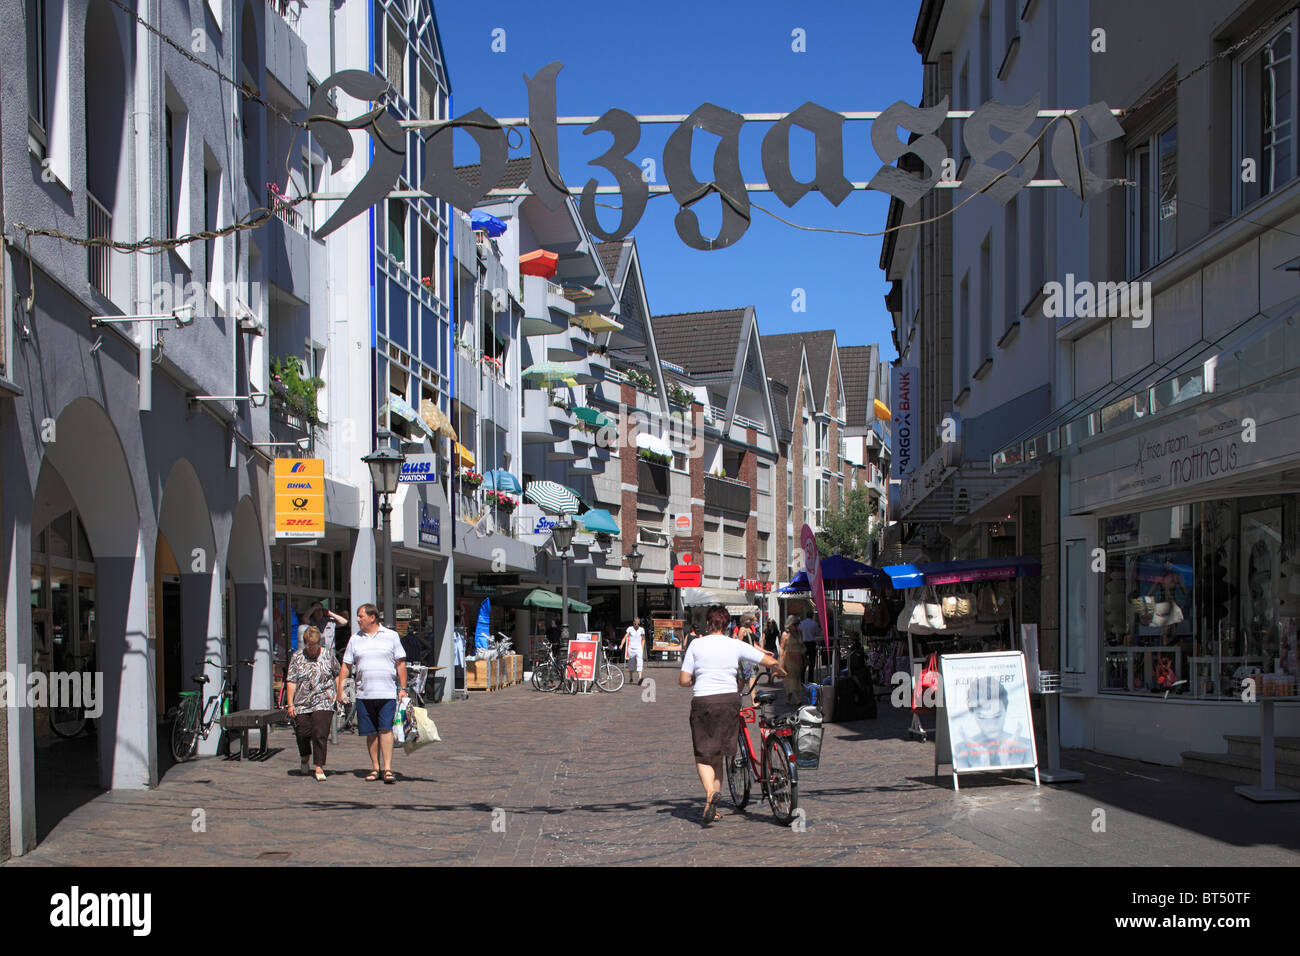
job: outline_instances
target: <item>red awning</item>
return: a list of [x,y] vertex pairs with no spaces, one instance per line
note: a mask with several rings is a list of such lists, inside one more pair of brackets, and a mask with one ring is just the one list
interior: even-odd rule
[[520,273],[527,275],[541,276],[547,278],[554,276],[558,267],[558,254],[542,250],[536,250],[520,256]]

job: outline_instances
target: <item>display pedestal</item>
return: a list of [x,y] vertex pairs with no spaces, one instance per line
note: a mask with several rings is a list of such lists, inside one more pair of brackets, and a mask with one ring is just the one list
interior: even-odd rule
[[1288,802],[1300,800],[1300,793],[1286,788],[1277,788],[1275,782],[1274,725],[1274,700],[1269,698],[1260,699],[1260,784],[1256,786],[1238,786],[1234,788],[1238,794],[1256,802]]
[[1047,768],[1039,772],[1040,780],[1051,783],[1078,782],[1085,778],[1083,773],[1061,768],[1059,749],[1059,683],[1053,688],[1047,672],[1040,672],[1040,690],[1038,694],[1042,699],[1045,718],[1045,733],[1047,749]]

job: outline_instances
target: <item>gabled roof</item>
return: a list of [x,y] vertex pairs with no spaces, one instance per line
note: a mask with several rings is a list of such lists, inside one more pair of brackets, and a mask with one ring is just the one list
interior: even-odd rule
[[789,414],[793,416],[793,410],[797,402],[797,391],[801,384],[804,364],[804,352],[802,342],[795,335],[762,335],[760,340],[765,366],[771,378],[782,383],[790,400]]
[[791,442],[793,435],[791,424],[792,411],[788,386],[783,382],[769,377],[768,384],[776,414],[779,431],[779,441],[784,444]]
[[845,415],[847,426],[866,426],[871,418],[868,407],[871,402],[870,387],[872,366],[875,362],[876,347],[871,345],[838,347],[841,374],[844,385]]
[[632,243],[630,239],[620,241],[596,243],[596,250],[605,268],[606,273],[612,283],[618,288],[620,287],[619,278],[617,274],[618,266],[622,257],[624,248]]
[[683,368],[690,375],[706,376],[734,372],[747,309],[741,308],[652,316],[653,330],[660,358]]
[[[531,157],[524,156],[507,160],[503,174],[499,182],[495,184],[494,188],[519,188],[529,176],[531,169]],[[455,167],[455,172],[468,184],[476,187],[480,185],[481,163]]]
[[817,330],[805,332],[767,335],[762,337],[765,360],[772,374],[792,387],[797,381],[797,365],[799,353],[803,352],[810,380],[809,385],[814,398],[816,412],[824,412],[832,364],[832,358],[836,345],[836,333],[832,330]]

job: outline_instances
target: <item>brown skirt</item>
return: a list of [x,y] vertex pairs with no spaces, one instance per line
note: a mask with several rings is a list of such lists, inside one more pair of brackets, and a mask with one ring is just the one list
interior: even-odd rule
[[690,724],[696,764],[710,764],[719,777],[723,776],[725,763],[735,753],[740,727],[740,693],[725,693],[693,698],[690,713]]

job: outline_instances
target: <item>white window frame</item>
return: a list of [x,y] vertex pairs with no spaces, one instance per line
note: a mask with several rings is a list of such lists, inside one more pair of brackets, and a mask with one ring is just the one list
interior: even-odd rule
[[[1297,43],[1300,39],[1300,13],[1293,13],[1286,21],[1268,35],[1259,39],[1233,61],[1232,80],[1234,211],[1239,212],[1271,195],[1296,178],[1298,162],[1297,151],[1297,127],[1300,122],[1296,103],[1298,75]],[[1292,110],[1289,118],[1291,150],[1291,175],[1286,181],[1274,184],[1272,191],[1248,202],[1245,197],[1245,188],[1248,184],[1242,182],[1240,174],[1244,153],[1242,141],[1244,130],[1242,70],[1245,64],[1286,29],[1291,29],[1291,43],[1290,62]],[[1262,173],[1262,157],[1250,157],[1256,160],[1257,184]]]
[[[1131,139],[1126,154],[1126,174],[1131,181],[1140,182],[1139,173],[1141,166],[1146,165],[1147,181],[1153,194],[1146,225],[1149,231],[1147,248],[1143,248],[1141,229],[1141,198],[1139,189],[1129,190],[1126,201],[1126,252],[1129,276],[1136,276],[1154,267],[1174,254],[1177,248],[1176,233],[1173,247],[1162,250],[1160,243],[1160,211],[1162,204],[1159,192],[1159,145],[1161,137],[1171,129],[1179,136],[1175,112],[1171,109],[1161,115],[1159,119],[1143,128],[1141,134]],[[1176,205],[1178,177],[1176,160],[1174,177]],[[1142,256],[1145,251],[1147,262],[1143,265]],[[1174,219],[1178,215],[1175,206]]]

